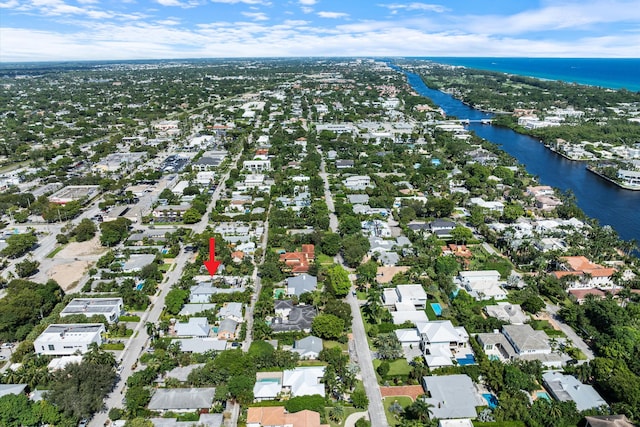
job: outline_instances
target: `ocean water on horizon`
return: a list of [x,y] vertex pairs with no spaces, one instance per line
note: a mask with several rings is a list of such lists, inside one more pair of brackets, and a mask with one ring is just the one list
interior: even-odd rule
[[414,59],[425,59],[440,63],[484,70],[496,71],[545,79],[569,82],[615,89],[625,88],[631,91],[640,91],[640,58],[503,58],[481,57],[422,57]]

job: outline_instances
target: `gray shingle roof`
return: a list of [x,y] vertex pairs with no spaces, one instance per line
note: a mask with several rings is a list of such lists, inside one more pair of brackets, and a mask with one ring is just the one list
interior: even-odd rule
[[210,408],[212,404],[215,393],[215,388],[209,388],[170,389],[159,389],[154,393],[148,406],[149,410],[194,410],[206,408]]

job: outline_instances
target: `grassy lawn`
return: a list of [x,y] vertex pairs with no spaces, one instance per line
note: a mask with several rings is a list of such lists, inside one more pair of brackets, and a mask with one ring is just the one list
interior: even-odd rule
[[577,360],[587,360],[587,358],[585,354],[579,349],[575,347],[571,347],[566,350],[567,354],[571,357]]
[[326,366],[326,363],[316,360],[301,360],[296,363],[300,366]]
[[45,257],[48,258],[54,258],[57,253],[59,253],[63,248],[64,250],[65,245],[61,245],[56,248]]
[[411,398],[407,396],[391,396],[383,399],[383,403],[385,411],[385,414],[387,418],[389,425],[393,427],[399,424],[399,419],[392,413],[388,409],[396,400],[404,409],[412,404]]
[[545,332],[549,337],[554,337],[556,338],[561,337],[565,337],[565,335],[562,331],[554,329],[550,322],[546,320],[538,320],[533,319],[529,323],[533,329],[537,330],[541,330]]
[[[345,406],[343,407],[344,411],[344,414],[341,421],[339,423],[335,423],[329,419],[328,415],[327,418],[326,416],[328,424],[329,422],[330,427],[343,427],[345,422],[346,418],[353,413],[362,411],[353,407]],[[326,407],[325,410],[325,414],[329,415],[328,414],[331,409],[331,407]]]
[[348,349],[348,344],[346,343],[340,343],[336,341],[324,340],[323,341],[323,348],[329,349],[331,348],[338,347],[342,349],[342,351],[347,351]]
[[366,300],[368,295],[367,292],[361,291],[356,291],[356,296],[358,300]]
[[334,262],[333,258],[327,255],[321,253],[316,256],[316,260],[319,264],[324,265],[329,265],[334,263]]
[[438,317],[435,313],[430,303],[427,303],[425,309],[426,314],[429,320],[432,321],[437,320],[437,316]]
[[[389,363],[390,367],[389,373],[387,375],[388,377],[399,376],[406,376],[410,374],[411,368],[405,358],[401,359],[398,359]],[[382,362],[382,361],[378,359],[374,359],[373,362],[374,368],[378,368]]]
[[125,344],[123,343],[104,343],[101,345],[101,349],[106,350],[123,350],[125,346]]
[[486,423],[474,421],[473,423],[474,427],[525,427],[525,423],[521,421],[508,421],[494,422]]

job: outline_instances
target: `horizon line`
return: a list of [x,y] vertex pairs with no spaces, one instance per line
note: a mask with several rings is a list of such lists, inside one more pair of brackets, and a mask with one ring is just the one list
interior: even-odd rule
[[157,61],[184,61],[207,60],[230,61],[257,60],[298,59],[401,59],[419,59],[423,58],[444,59],[448,58],[481,59],[556,59],[561,60],[565,59],[584,60],[640,60],[640,57],[631,57],[615,56],[611,57],[601,56],[586,57],[582,56],[573,57],[569,56],[458,56],[413,56],[401,55],[397,56],[387,55],[321,55],[319,56],[256,56],[234,57],[186,57],[164,58],[143,58],[79,59],[39,60],[20,60],[4,61],[0,59],[0,66],[15,64],[43,64],[66,63],[101,63]]

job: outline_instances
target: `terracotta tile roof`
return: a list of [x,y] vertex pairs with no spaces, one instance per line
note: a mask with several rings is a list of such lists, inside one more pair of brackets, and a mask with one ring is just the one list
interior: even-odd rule
[[285,423],[285,418],[284,407],[249,407],[247,415],[247,423],[257,423],[263,426],[283,426]]
[[611,277],[616,272],[616,268],[608,268],[592,262],[584,256],[566,256],[559,259],[564,262],[568,267],[568,271],[556,271],[551,274],[555,275],[558,279],[570,275],[581,276],[585,274],[589,274],[593,277]]
[[315,258],[314,254],[315,250],[314,245],[310,244],[306,245],[302,245],[302,252],[288,252],[281,254],[279,260],[284,263],[290,268],[293,273],[305,273],[309,271],[309,265]]
[[294,413],[287,413],[282,405],[277,407],[249,407],[247,415],[247,424],[259,424],[264,427],[271,426],[282,426],[289,425],[295,427],[323,427],[320,423],[320,417],[319,413],[309,410],[305,410]]

